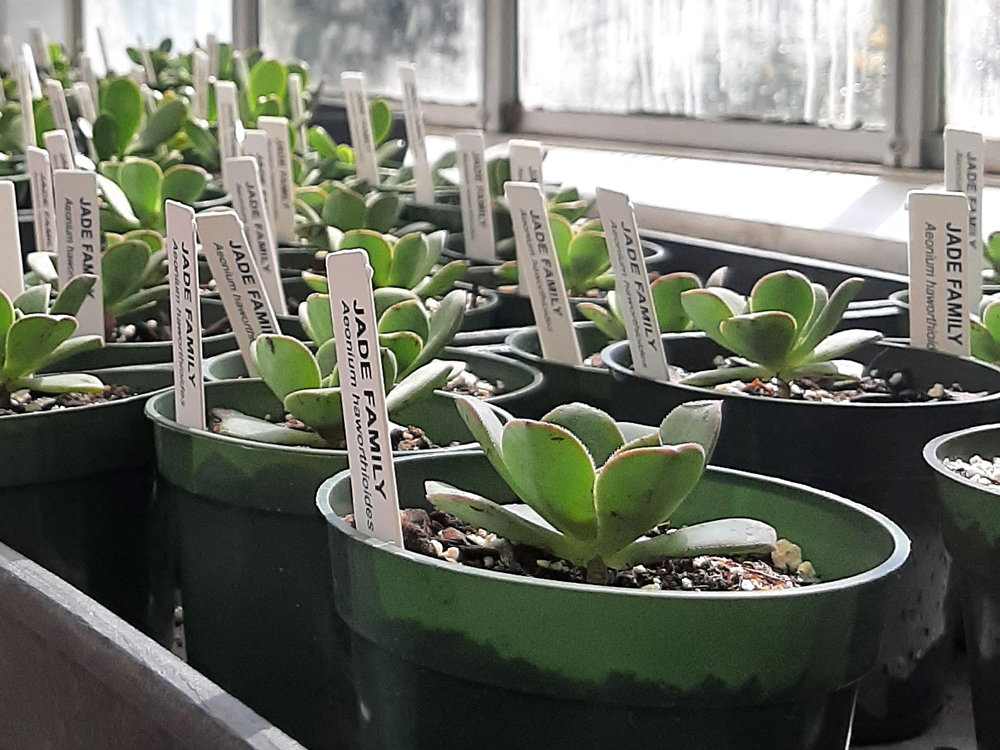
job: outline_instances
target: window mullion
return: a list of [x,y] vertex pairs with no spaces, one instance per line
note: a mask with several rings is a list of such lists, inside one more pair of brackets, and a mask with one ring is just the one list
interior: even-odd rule
[[260,35],[260,5],[259,0],[232,0],[232,26],[234,48],[241,50],[246,50],[259,45]]
[[505,132],[515,129],[519,111],[517,84],[517,3],[510,0],[483,0],[483,126],[489,132]]
[[886,94],[889,108],[891,137],[886,162],[888,166],[915,168],[924,167],[928,157],[927,149],[933,149],[933,134],[940,131],[939,112],[940,92],[939,79],[940,63],[942,58],[943,0],[889,0],[889,26],[895,33],[890,36],[889,44],[891,75]]

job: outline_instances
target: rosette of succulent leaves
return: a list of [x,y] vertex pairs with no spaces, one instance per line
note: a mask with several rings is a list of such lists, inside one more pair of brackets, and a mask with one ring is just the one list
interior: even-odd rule
[[[292,337],[281,335],[261,335],[254,343],[253,354],[259,375],[283,404],[285,411],[309,429],[303,430],[249,416],[230,409],[213,409],[220,434],[267,443],[341,449],[346,435],[329,296],[313,293],[300,305],[299,317],[313,344],[312,348]],[[429,313],[416,295],[406,289],[380,289],[374,291],[387,410],[391,419],[402,410],[424,399],[459,375],[464,369],[464,363],[436,359],[461,326],[464,316],[464,292],[456,291],[446,296],[434,313]]]
[[861,289],[863,278],[851,278],[844,281],[830,294],[821,284],[813,284],[799,272],[788,270],[767,274],[756,282],[748,299],[722,287],[689,290],[681,294],[683,309],[696,327],[725,349],[735,354],[741,364],[690,374],[680,381],[687,385],[708,386],[735,381],[776,378],[784,384],[801,377],[858,378],[864,369],[859,363],[841,358],[862,345],[882,339],[882,334],[876,331],[852,329],[834,332],[849,304]]
[[[138,230],[122,235],[108,233],[105,237],[107,246],[102,255],[101,270],[106,336],[111,339],[114,328],[123,318],[130,317],[151,309],[158,303],[169,298],[168,270],[163,237],[157,233],[147,230]],[[34,252],[26,256],[30,270],[24,278],[29,291],[35,288],[59,289],[56,253]]]
[[325,252],[336,250],[343,234],[353,230],[366,229],[380,233],[388,233],[397,225],[401,207],[398,195],[370,190],[366,182],[352,179],[343,182],[329,181],[317,186],[296,189],[296,207],[297,213],[296,236],[305,244]]
[[[686,291],[702,288],[702,283],[696,275],[686,272],[677,272],[660,276],[653,280],[650,285],[652,306],[656,313],[660,333],[674,333],[693,330],[694,325],[684,310],[681,300],[681,294]],[[627,333],[616,290],[612,290],[607,293],[606,306],[591,302],[579,302],[576,309],[612,341],[624,340]],[[704,287],[720,287],[724,286],[727,267],[720,267],[710,275]]]
[[101,393],[105,387],[102,381],[93,375],[72,373],[40,374],[44,370],[73,355],[103,347],[103,339],[97,335],[72,337],[78,325],[74,317],[96,281],[96,277],[81,275],[72,279],[63,291],[53,298],[50,287],[45,285],[29,288],[13,301],[0,290],[0,409],[9,408],[13,394],[22,390],[51,394],[70,393]]
[[[439,262],[448,234],[442,230],[426,235],[420,232],[413,232],[398,238],[389,234],[383,234],[370,230],[352,230],[337,236],[335,250],[360,248],[367,252],[369,265],[373,268],[372,284],[375,289],[396,288],[410,291],[421,299],[437,298],[451,291],[455,284],[463,278],[469,266],[468,261],[456,260],[440,266]],[[323,275],[305,271],[301,275],[311,289],[324,294],[328,292],[327,278]]]
[[577,402],[555,408],[539,421],[516,419],[504,425],[483,402],[460,396],[458,410],[495,469],[524,505],[504,505],[439,482],[426,482],[427,499],[434,507],[478,528],[483,528],[513,543],[529,545],[586,569],[586,582],[606,584],[608,568],[623,569],[666,559],[713,555],[731,556],[768,553],[776,547],[777,535],[772,527],[756,520],[739,518],[712,521],[675,529],[656,536],[646,536],[652,529],[667,521],[696,486],[715,447],[721,423],[721,401],[704,401],[684,403],[668,414],[658,428],[619,423],[598,409]]

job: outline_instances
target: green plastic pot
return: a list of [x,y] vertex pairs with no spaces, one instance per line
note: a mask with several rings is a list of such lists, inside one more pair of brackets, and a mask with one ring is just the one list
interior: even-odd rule
[[113,402],[46,412],[0,417],[0,442],[4,447],[4,469],[0,474],[0,540],[73,585],[154,639],[169,646],[172,639],[174,588],[172,549],[168,509],[155,499],[153,489],[155,474],[152,428],[142,415],[151,393],[171,386],[173,373],[167,368],[137,367],[91,371],[106,383],[133,387],[139,394]]
[[[907,559],[909,541],[898,527],[880,514],[825,492],[741,472],[712,468],[670,521],[686,524],[733,516],[759,518],[798,543],[826,581],[804,589],[763,593],[649,592],[539,580],[462,567],[375,542],[347,526],[340,517],[352,511],[349,473],[345,471],[322,485],[316,502],[328,521],[336,611],[348,625],[360,710],[360,748],[432,748],[455,717],[481,737],[502,736],[504,747],[572,748],[661,746],[668,736],[670,750],[704,750],[708,748],[844,749],[847,743],[857,683],[875,661],[890,575]],[[480,452],[466,452],[424,462],[401,458],[395,465],[402,507],[426,508],[423,485],[428,478],[444,481],[505,503],[517,501]]]
[[942,520],[945,542],[957,568],[969,660],[977,743],[979,750],[997,750],[1000,746],[1000,714],[997,710],[997,697],[1000,692],[1000,585],[995,573],[1000,567],[1000,496],[945,468],[942,461],[947,458],[968,459],[978,454],[988,460],[1000,455],[1000,425],[994,424],[976,427],[944,435],[929,442],[924,451],[924,459],[936,475],[942,510]]
[[[313,750],[353,747],[355,699],[348,677],[348,662],[329,599],[330,565],[324,521],[314,506],[315,493],[322,482],[347,467],[347,452],[267,445],[186,428],[175,422],[172,392],[151,399],[145,411],[154,424],[159,479],[156,492],[177,512],[178,552],[189,664]],[[282,412],[282,405],[263,382],[257,379],[206,383],[206,408],[230,407],[258,417]],[[472,440],[450,398],[443,393],[411,408],[400,420],[423,426],[433,440],[445,446],[456,440],[467,445]],[[428,458],[454,449],[425,451]]]
[[[503,382],[506,391],[485,400],[517,416],[529,416],[537,413],[537,400],[544,388],[543,375],[535,368],[522,362],[492,353],[448,347],[442,352],[441,359],[464,361],[471,372],[492,383]],[[216,356],[206,361],[204,365],[205,378],[209,381],[221,381],[248,378],[249,374],[240,351],[235,351]]]

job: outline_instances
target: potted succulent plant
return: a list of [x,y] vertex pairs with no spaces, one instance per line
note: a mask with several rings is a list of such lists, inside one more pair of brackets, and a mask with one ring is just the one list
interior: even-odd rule
[[672,748],[759,747],[833,748],[847,746],[857,681],[875,662],[889,578],[907,558],[908,540],[897,526],[879,514],[821,491],[727,469],[704,468],[718,429],[718,403],[681,406],[658,427],[640,430],[580,404],[557,409],[540,422],[516,420],[504,427],[468,400],[461,411],[486,453],[455,453],[423,466],[404,458],[395,462],[405,549],[368,539],[353,528],[350,475],[346,471],[322,485],[316,502],[328,520],[336,611],[350,630],[363,742],[368,747],[394,747],[401,736],[416,747],[433,743],[451,715],[485,731],[502,726],[508,743],[566,748],[604,744],[640,747],[670,736]]
[[847,279],[832,294],[794,271],[771,273],[758,281],[748,299],[716,289],[692,290],[681,295],[684,309],[704,335],[664,336],[668,361],[677,370],[675,382],[659,382],[635,375],[626,342],[612,345],[602,355],[613,376],[613,414],[643,422],[653,417],[649,404],[657,404],[657,411],[711,394],[725,399],[726,421],[716,455],[718,464],[801,482],[842,494],[890,516],[915,541],[913,558],[890,591],[889,628],[877,669],[860,686],[855,738],[887,741],[917,734],[929,724],[941,704],[943,684],[951,657],[953,618],[949,607],[950,565],[935,516],[936,496],[929,472],[919,459],[923,444],[934,435],[987,420],[1000,399],[1000,370],[973,361],[878,341],[878,332],[835,329],[863,280]]

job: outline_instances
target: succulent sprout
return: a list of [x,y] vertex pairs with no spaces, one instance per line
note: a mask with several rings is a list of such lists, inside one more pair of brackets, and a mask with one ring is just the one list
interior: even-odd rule
[[1000,295],[993,295],[983,298],[980,307],[980,319],[972,318],[970,332],[970,346],[972,356],[982,361],[994,364],[1000,364]]
[[776,377],[785,382],[798,377],[856,377],[860,369],[857,363],[838,359],[862,345],[882,339],[881,332],[865,330],[846,330],[834,333],[848,305],[861,289],[863,278],[846,279],[830,295],[822,285],[812,283],[801,273],[789,270],[771,273],[758,280],[747,299],[725,288],[692,289],[681,294],[682,305],[694,325],[723,347],[749,362],[743,366],[721,368],[695,373],[683,378],[681,382],[689,385],[708,386],[737,380],[768,379]]
[[[681,300],[681,294],[686,291],[703,288],[701,282],[693,273],[677,272],[657,277],[650,285],[653,307],[656,312],[660,333],[674,333],[692,330],[693,324],[684,309]],[[581,302],[577,304],[578,311],[589,320],[613,342],[626,338],[627,333],[622,313],[618,302],[616,290],[607,292],[607,307],[591,302]],[[707,287],[723,286],[727,267],[721,267],[711,274],[706,283]]]
[[[343,410],[329,296],[314,294],[300,305],[300,319],[316,347],[315,353],[297,339],[281,335],[263,335],[254,342],[254,355],[260,375],[292,416],[310,428],[312,432],[287,428],[230,410],[216,410],[222,434],[271,443],[320,447],[339,447],[344,441]],[[383,289],[375,291],[375,298],[383,372],[387,396],[386,405],[390,416],[429,396],[463,371],[464,363],[434,359],[457,333],[464,316],[464,293],[457,291],[447,296],[433,314],[428,314],[419,299],[405,289]]]
[[397,194],[389,192],[368,191],[366,182],[343,183],[339,182],[328,182],[318,186],[296,188],[296,203],[299,216],[304,219],[297,227],[296,234],[310,244],[325,249],[330,249],[331,243],[327,236],[331,229],[341,233],[359,229],[367,229],[382,233],[390,232],[398,221],[401,206]]
[[[307,133],[310,150],[306,159],[296,156],[296,166],[298,174],[297,185],[310,186],[326,180],[340,180],[356,174],[355,154],[352,147],[345,144],[337,144],[323,126],[312,126]],[[376,161],[381,168],[395,162],[407,146],[403,140],[387,140],[392,128],[392,108],[386,100],[377,98],[370,103],[370,111],[373,135],[376,148]],[[398,183],[397,172],[393,170],[388,184]]]
[[[352,230],[340,235],[329,235],[332,245],[331,251],[359,248],[364,249],[368,255],[368,261],[373,270],[372,284],[375,289],[393,287],[413,291],[421,298],[439,297],[450,291],[456,282],[463,278],[469,265],[467,261],[456,260],[437,268],[447,236],[444,230],[425,235],[419,232],[410,233],[400,238],[368,230]],[[328,290],[326,276],[304,271],[302,277],[312,289],[325,294]]]
[[191,206],[202,197],[208,182],[208,174],[200,167],[184,164],[176,164],[163,171],[157,162],[143,158],[130,157],[123,162],[102,162],[97,178],[101,201],[101,227],[106,232],[120,233],[142,228],[163,233],[165,226],[164,201],[173,200]]
[[137,84],[128,77],[117,77],[109,80],[102,88],[100,99],[100,113],[92,128],[95,149],[100,160],[123,159],[128,155],[163,156],[169,151],[168,144],[184,130],[185,123],[191,119],[187,101],[170,92],[164,96],[154,111],[146,116],[142,93]]
[[[57,374],[35,374],[66,358],[79,353],[100,348],[104,344],[100,336],[80,336],[71,338],[77,327],[77,320],[70,315],[41,312],[25,312],[14,304],[6,294],[0,291],[0,408],[9,408],[12,394],[23,389],[52,394],[75,392],[86,393],[101,393],[105,385],[93,375],[67,373]],[[48,309],[54,310],[74,306],[67,296],[79,297],[78,307],[95,281],[94,276],[87,279],[77,277]],[[35,298],[42,299],[41,292],[35,292]],[[48,296],[48,288],[44,287],[46,304]],[[17,299],[23,303],[25,294]]]
[[586,568],[588,583],[606,583],[607,567],[619,569],[664,559],[708,554],[731,555],[770,552],[778,541],[773,527],[750,519],[718,520],[677,529],[651,538],[644,535],[668,520],[695,487],[714,449],[721,423],[721,401],[686,402],[669,413],[658,428],[644,428],[643,434],[627,441],[622,426],[600,410],[578,402],[555,408],[539,421],[516,419],[503,426],[482,402],[461,397],[458,410],[497,472],[526,506],[505,506],[439,482],[427,482],[427,499],[433,506],[479,528],[484,528],[514,543],[529,545]]

